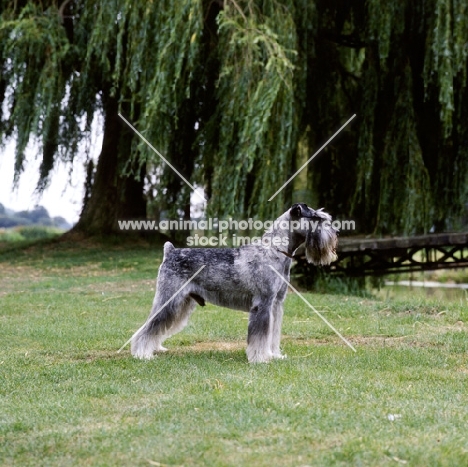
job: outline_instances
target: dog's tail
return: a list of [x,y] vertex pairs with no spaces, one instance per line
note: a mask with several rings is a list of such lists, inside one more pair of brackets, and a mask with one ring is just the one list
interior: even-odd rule
[[167,243],[166,241],[163,248],[164,252],[164,258],[171,252],[175,249],[175,248],[172,243],[168,241]]

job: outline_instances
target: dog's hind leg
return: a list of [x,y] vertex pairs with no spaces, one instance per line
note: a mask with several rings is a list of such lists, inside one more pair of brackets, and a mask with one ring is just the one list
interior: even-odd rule
[[188,322],[190,316],[196,305],[196,302],[191,297],[178,295],[168,302],[163,300],[157,293],[155,299],[152,311],[146,322],[133,336],[131,340],[131,354],[137,358],[148,359],[152,358],[154,352],[162,352],[168,350],[162,346],[163,341],[172,335],[182,330]]
[[271,351],[272,333],[273,324],[272,313],[272,301],[269,297],[269,299],[262,301],[257,305],[252,307],[249,314],[248,337],[247,341],[248,345],[246,351],[249,363],[260,363],[269,361],[274,357]]
[[164,335],[164,340],[175,334],[183,330],[188,323],[190,317],[196,306],[195,300],[188,296],[181,302],[179,310],[175,316],[170,327],[166,328],[166,331]]

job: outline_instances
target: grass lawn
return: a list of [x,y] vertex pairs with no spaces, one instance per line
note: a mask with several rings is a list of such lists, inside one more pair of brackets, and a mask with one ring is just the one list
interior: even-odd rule
[[347,296],[304,294],[307,299],[358,348],[355,354],[294,294],[287,296],[282,345],[288,359],[268,364],[248,365],[245,354],[247,315],[213,306],[198,307],[186,329],[166,342],[170,351],[148,362],[132,359],[127,348],[118,355],[117,350],[146,319],[154,294],[154,283],[161,257],[161,247],[52,243],[0,254],[0,465],[35,466],[314,466],[340,465],[365,466],[468,466],[468,302],[433,302],[414,299],[391,302]]

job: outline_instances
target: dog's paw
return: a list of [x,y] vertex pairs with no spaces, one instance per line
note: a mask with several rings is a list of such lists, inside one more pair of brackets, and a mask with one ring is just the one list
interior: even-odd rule
[[287,359],[287,355],[286,354],[276,353],[275,355],[274,353],[272,358],[275,359],[282,360]]
[[248,360],[249,364],[266,364],[271,362],[272,358],[273,357],[268,357],[270,358],[260,358],[250,359]]
[[248,362],[251,363],[267,363],[271,361],[274,357],[273,354],[269,353],[253,353],[247,352]]
[[154,356],[152,353],[151,355],[145,354],[134,354],[133,357],[140,360],[144,360],[148,361],[154,358]]

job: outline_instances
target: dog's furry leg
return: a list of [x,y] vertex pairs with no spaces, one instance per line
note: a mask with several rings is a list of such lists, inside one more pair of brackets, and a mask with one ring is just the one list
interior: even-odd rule
[[253,306],[249,314],[248,337],[247,341],[248,345],[246,351],[249,363],[264,363],[269,361],[274,357],[271,351],[272,333],[273,324],[272,313],[272,303],[270,299],[266,299],[256,306]]
[[273,305],[272,312],[273,323],[272,327],[271,350],[273,358],[278,359],[283,359],[287,357],[281,353],[280,347],[281,335],[281,331],[283,315],[283,301],[276,299]]
[[190,296],[182,297],[176,297],[162,309],[158,309],[160,304],[166,301],[160,300],[157,294],[152,312],[144,326],[137,331],[133,336],[131,340],[131,352],[133,356],[143,359],[152,359],[154,352],[163,352],[167,350],[162,344],[164,340],[183,329],[187,324],[190,316],[196,306],[196,302]]

